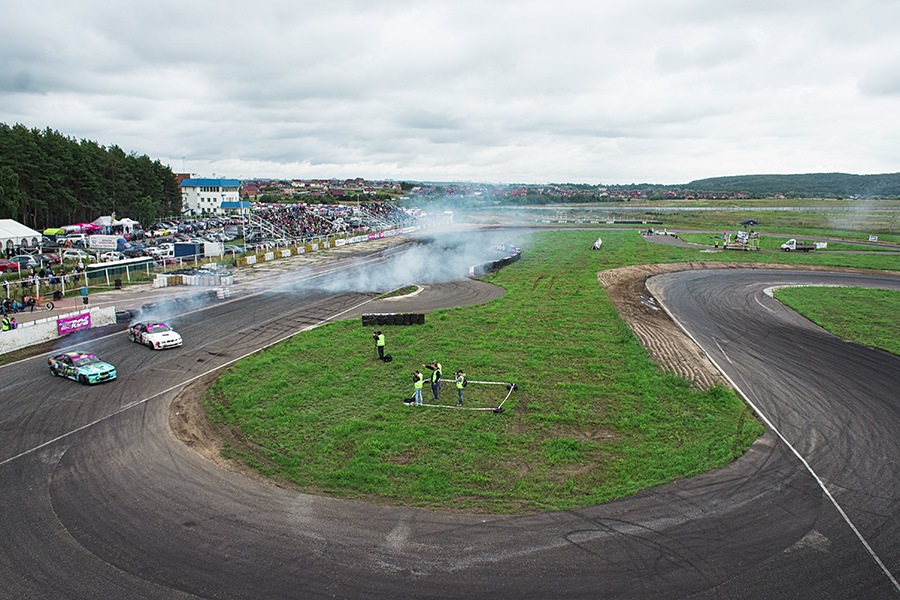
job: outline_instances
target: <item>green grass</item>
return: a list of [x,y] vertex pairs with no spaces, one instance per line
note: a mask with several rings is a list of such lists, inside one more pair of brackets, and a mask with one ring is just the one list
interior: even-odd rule
[[[604,230],[602,252],[589,252],[597,231],[542,232],[514,242],[525,248],[523,259],[486,278],[509,292],[490,304],[434,312],[422,326],[383,326],[393,363],[377,362],[369,331],[357,321],[340,322],[307,332],[236,365],[210,389],[206,404],[213,421],[239,432],[245,443],[228,447],[227,454],[282,482],[310,492],[395,504],[497,513],[567,509],[596,504],[721,466],[741,455],[763,429],[732,390],[696,391],[685,380],[660,372],[618,314],[595,278],[598,271],[623,265],[715,260],[815,264],[897,270],[900,264],[896,257],[873,255],[754,253],[714,253],[647,242],[634,230]],[[446,376],[462,367],[472,380],[509,381],[519,385],[500,413],[406,407],[401,400],[412,392],[411,371],[436,358],[442,361]],[[467,406],[495,406],[506,393],[502,387],[471,384],[465,392]],[[442,403],[455,403],[453,384],[445,386]]]
[[[430,313],[422,327],[383,326],[394,362],[376,362],[370,332],[351,320],[308,332],[235,366],[211,391],[207,406],[217,422],[240,428],[249,444],[229,451],[270,476],[306,489],[335,495],[433,507],[502,512],[562,509],[599,503],[724,464],[741,454],[762,430],[731,390],[694,391],[684,380],[662,373],[647,355],[597,283],[598,253],[572,252],[572,248],[588,248],[594,235],[590,231],[538,236],[523,260],[488,278],[508,290],[507,296],[487,305]],[[517,382],[518,386],[502,414],[407,407],[401,401],[412,392],[410,372],[435,357],[442,361],[447,374],[463,367],[472,380]],[[507,394],[504,387],[472,384],[465,389],[466,406],[495,406]],[[631,231],[606,235],[606,245],[654,250]],[[442,402],[453,403],[456,393],[448,384]]]
[[852,342],[885,350],[900,356],[900,291],[857,288],[807,287],[781,288],[775,292],[775,297],[779,300],[837,336]]

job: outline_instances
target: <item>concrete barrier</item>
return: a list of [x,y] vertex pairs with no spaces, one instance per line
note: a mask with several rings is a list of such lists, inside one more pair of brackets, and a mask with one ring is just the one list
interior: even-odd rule
[[96,307],[86,311],[77,311],[52,316],[37,320],[20,323],[17,329],[4,332],[0,332],[0,354],[15,351],[33,345],[53,340],[60,339],[57,322],[60,318],[73,317],[89,312],[91,319],[91,328],[100,327],[117,323],[115,307],[100,308]]

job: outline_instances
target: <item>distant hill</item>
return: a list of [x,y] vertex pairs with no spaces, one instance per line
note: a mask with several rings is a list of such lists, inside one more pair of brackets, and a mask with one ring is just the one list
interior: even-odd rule
[[762,196],[780,193],[787,197],[824,198],[840,198],[858,195],[867,197],[890,196],[900,196],[900,173],[864,175],[858,175],[842,173],[814,173],[810,174],[728,176],[696,180],[684,185],[685,189],[705,190],[727,192],[746,192],[754,196]]

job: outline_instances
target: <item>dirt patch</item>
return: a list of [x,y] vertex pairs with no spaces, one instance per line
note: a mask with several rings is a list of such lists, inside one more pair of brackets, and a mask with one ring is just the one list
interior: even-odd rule
[[653,360],[665,370],[689,381],[699,389],[709,389],[715,386],[728,386],[727,382],[697,345],[680,329],[658,305],[646,287],[646,280],[654,275],[689,270],[726,269],[768,269],[870,273],[874,271],[854,268],[787,265],[783,264],[726,262],[693,262],[652,265],[638,265],[602,271],[598,275],[598,281],[603,287],[621,315],[647,350]]
[[222,454],[227,447],[248,447],[248,441],[238,432],[226,427],[216,425],[208,419],[204,403],[209,389],[221,375],[223,371],[216,371],[187,385],[170,403],[168,418],[169,425],[176,437],[203,457],[224,468],[258,481],[277,485],[278,483],[261,475],[241,462],[227,459]]

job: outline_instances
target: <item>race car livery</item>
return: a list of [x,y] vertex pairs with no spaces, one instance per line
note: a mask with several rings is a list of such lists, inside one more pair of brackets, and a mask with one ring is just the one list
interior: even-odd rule
[[129,328],[129,336],[131,341],[142,344],[157,350],[181,346],[183,342],[181,336],[164,323],[156,322],[148,322],[144,323],[137,323]]
[[82,352],[67,352],[48,358],[48,363],[51,371],[54,375],[69,378],[84,384],[93,384],[116,379],[117,373],[114,366],[101,360],[94,354]]

